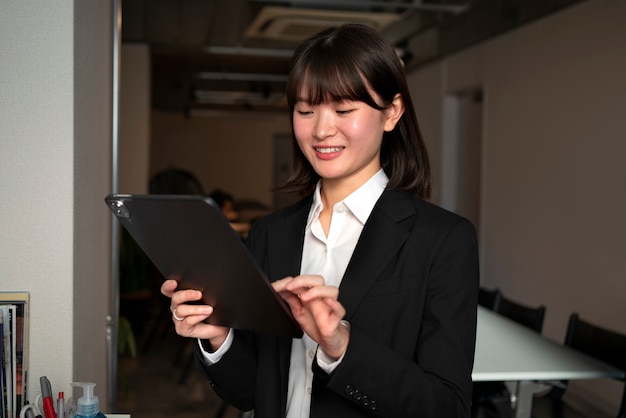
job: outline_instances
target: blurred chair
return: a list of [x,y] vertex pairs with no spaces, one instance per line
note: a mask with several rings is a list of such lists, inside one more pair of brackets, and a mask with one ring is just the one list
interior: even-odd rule
[[[505,383],[500,381],[495,381],[491,382],[476,382],[473,387],[472,417],[476,417],[479,415],[486,418],[505,418],[512,417],[512,409],[511,394]],[[537,333],[541,333],[545,315],[546,308],[542,305],[535,307],[531,307],[517,302],[504,296],[500,290],[496,289],[491,291],[483,290],[479,293],[479,304],[482,305],[481,300],[487,304],[491,303],[495,312],[531,329]]]
[[[626,335],[604,328],[581,319],[577,313],[571,313],[569,320],[564,345],[570,347],[622,370],[626,372]],[[569,416],[562,400],[568,385],[568,381],[557,382],[552,389],[544,396],[535,398],[534,403],[537,409],[540,402],[550,402],[550,407],[551,417],[562,418]],[[623,389],[620,406],[616,418],[626,418],[626,382]],[[621,382],[625,382],[625,378],[615,378]],[[547,408],[541,407],[542,411]]]
[[546,308],[542,305],[535,307],[524,305],[501,295],[498,305],[494,311],[510,319],[535,331],[541,334],[542,330]]
[[479,305],[489,310],[496,311],[499,305],[501,294],[500,290],[498,288],[492,289],[488,289],[481,286],[479,290],[478,303]]

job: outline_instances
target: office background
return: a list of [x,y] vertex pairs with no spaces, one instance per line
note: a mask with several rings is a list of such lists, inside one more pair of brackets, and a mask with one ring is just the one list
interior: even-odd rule
[[[585,318],[626,333],[626,307],[622,300],[626,290],[626,156],[626,25],[626,3],[620,0],[588,0],[419,69],[409,77],[420,122],[430,150],[436,183],[435,201],[472,217],[479,229],[483,286],[499,288],[522,303],[547,305],[544,335],[561,342],[569,313],[576,310]],[[109,397],[106,375],[106,317],[109,312],[110,218],[102,199],[110,191],[112,118],[111,3],[92,0],[43,2],[2,0],[0,19],[0,229],[0,289],[31,291],[30,390],[38,394],[37,377],[46,374],[58,389],[68,391],[71,380],[94,380],[103,406]],[[221,185],[237,196],[272,202],[266,191],[272,183],[274,137],[289,131],[287,120],[240,116],[233,118],[186,118],[182,115],[150,114],[141,108],[142,96],[134,96],[140,104],[122,112],[136,117],[137,127],[127,116],[120,129],[140,129],[134,141],[121,146],[120,190],[141,188],[145,177],[169,165],[184,166],[196,172],[207,189]],[[615,408],[620,393],[612,382],[576,382],[570,395],[605,409]],[[129,77],[144,64],[140,47],[125,54]],[[458,130],[472,131],[472,147],[458,154]],[[477,192],[465,197],[463,191],[478,184]],[[131,158],[123,153],[129,148],[135,153]]]

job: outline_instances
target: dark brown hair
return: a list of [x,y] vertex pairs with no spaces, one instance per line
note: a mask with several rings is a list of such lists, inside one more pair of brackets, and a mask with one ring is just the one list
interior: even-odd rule
[[[303,42],[296,50],[293,57],[286,92],[290,114],[293,115],[294,106],[301,97],[303,88],[308,90],[305,94],[309,103],[314,105],[330,101],[350,100],[363,102],[381,111],[390,105],[398,92],[404,101],[405,111],[393,130],[384,134],[381,149],[381,165],[390,180],[386,188],[407,191],[427,199],[431,190],[429,158],[419,128],[406,80],[403,66],[393,47],[374,28],[361,24],[346,24],[341,26],[327,29]],[[307,194],[313,191],[319,177],[298,147],[292,127],[293,151],[292,174],[284,186],[276,190]],[[376,93],[383,103],[377,103],[368,91],[368,87]]]

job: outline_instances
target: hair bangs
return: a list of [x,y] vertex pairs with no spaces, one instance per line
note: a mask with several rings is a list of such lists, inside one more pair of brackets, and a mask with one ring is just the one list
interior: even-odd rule
[[288,92],[288,101],[292,109],[298,101],[304,101],[311,105],[316,105],[329,102],[352,101],[360,101],[380,110],[380,106],[374,100],[363,77],[356,64],[346,57],[339,59],[335,56],[325,58],[323,50],[312,51],[300,63],[301,71],[295,72],[300,76],[291,80]]

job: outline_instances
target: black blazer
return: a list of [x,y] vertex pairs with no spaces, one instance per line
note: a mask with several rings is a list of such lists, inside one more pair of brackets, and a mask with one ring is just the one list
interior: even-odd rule
[[[349,347],[341,363],[329,376],[315,365],[311,412],[313,418],[342,418],[375,416],[395,418],[406,417],[469,417],[476,325],[476,309],[478,289],[478,261],[475,229],[469,221],[407,193],[386,190],[376,204],[364,228],[341,283],[339,299],[346,309],[351,328]],[[219,396],[241,410],[255,409],[255,418],[277,418],[285,416],[291,339],[236,331],[233,345],[217,364],[208,367],[200,360],[198,364]],[[306,221],[312,200],[311,196],[256,222],[248,238],[249,248],[271,280],[299,274]]]

